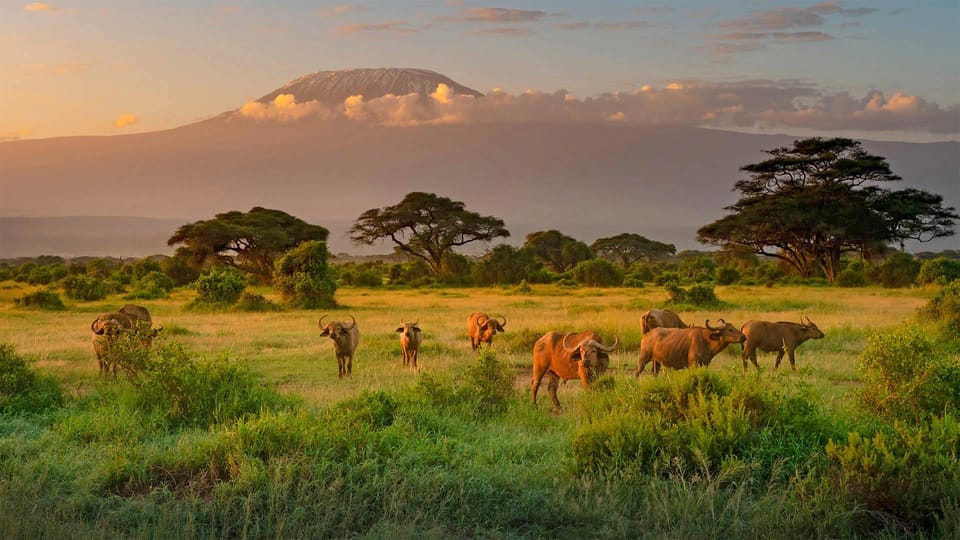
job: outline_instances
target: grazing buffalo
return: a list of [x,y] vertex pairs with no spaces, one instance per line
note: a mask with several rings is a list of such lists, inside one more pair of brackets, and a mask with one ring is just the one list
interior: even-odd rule
[[101,375],[116,374],[117,366],[110,361],[108,353],[118,336],[123,332],[139,331],[141,336],[144,340],[143,346],[149,346],[153,338],[161,331],[163,327],[152,328],[152,319],[147,308],[131,304],[126,304],[117,311],[99,315],[91,324],[91,330],[93,334],[93,345],[97,357]]
[[418,325],[418,321],[413,323],[406,323],[401,321],[401,325],[396,330],[400,335],[400,342],[403,364],[405,367],[412,363],[412,367],[417,368],[418,351],[422,340],[422,332]]
[[746,339],[743,344],[743,354],[742,358],[744,371],[748,369],[748,357],[759,372],[756,356],[756,349],[766,352],[779,352],[775,364],[775,369],[778,368],[785,353],[787,353],[791,367],[795,371],[795,349],[808,339],[820,339],[824,337],[824,333],[808,318],[805,324],[801,316],[801,323],[785,322],[749,321],[740,328]]
[[686,328],[688,327],[675,312],[668,310],[653,309],[646,312],[641,316],[641,328],[643,335],[655,328]]
[[502,323],[494,318],[490,318],[486,313],[478,312],[474,312],[468,318],[467,325],[472,347],[474,351],[479,350],[482,343],[487,343],[488,349],[492,344],[493,336],[498,332],[505,332],[504,328],[506,324],[506,318],[501,315]]
[[334,344],[334,349],[338,364],[339,378],[341,378],[345,375],[352,375],[352,362],[355,350],[359,343],[360,337],[355,318],[351,315],[352,323],[349,324],[341,321],[333,321],[324,326],[322,322],[327,315],[325,313],[318,322],[318,326],[322,329],[320,336],[329,336]]
[[637,369],[634,375],[639,376],[650,361],[654,363],[654,374],[658,376],[661,366],[667,366],[675,369],[692,368],[702,365],[708,366],[714,357],[731,343],[740,343],[744,341],[744,335],[731,324],[719,319],[720,325],[715,327],[710,325],[708,319],[705,327],[690,327],[682,329],[672,328],[654,328],[642,337]]
[[550,378],[548,389],[556,412],[562,409],[557,397],[557,390],[561,379],[568,380],[579,378],[585,388],[609,367],[609,354],[619,346],[619,338],[616,336],[614,343],[608,346],[603,344],[600,337],[595,332],[588,332],[561,334],[556,332],[549,332],[537,340],[533,349],[533,364],[531,390],[533,404],[536,404],[537,396],[542,379],[546,374]]

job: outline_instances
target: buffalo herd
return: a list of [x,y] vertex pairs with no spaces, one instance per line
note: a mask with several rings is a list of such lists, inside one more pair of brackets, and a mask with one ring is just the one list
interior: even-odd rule
[[[825,334],[807,317],[801,317],[800,323],[750,320],[739,328],[721,319],[712,325],[708,318],[703,326],[686,325],[673,311],[654,309],[643,314],[640,319],[642,335],[637,366],[634,375],[638,377],[651,362],[655,377],[663,366],[679,369],[709,366],[713,358],[731,344],[741,343],[743,370],[748,370],[748,358],[759,371],[756,350],[778,353],[774,368],[778,368],[784,355],[788,356],[791,368],[795,370],[795,349],[808,339],[821,339]],[[579,378],[585,389],[609,367],[609,354],[618,348],[620,341],[617,336],[608,346],[596,332],[587,331],[575,333],[549,332],[537,340],[533,347],[532,379],[530,388],[531,398],[535,405],[542,378],[549,377],[548,390],[556,411],[561,409],[556,393],[560,382]],[[148,343],[163,327],[153,328],[149,310],[128,303],[115,312],[99,315],[91,324],[94,347],[102,375],[115,375],[117,367],[108,353],[118,337],[125,332],[138,330]],[[332,339],[340,378],[351,375],[354,355],[360,341],[360,334],[356,318],[350,315],[350,321],[331,321],[324,325],[325,314],[319,320],[320,335]],[[467,318],[467,331],[473,351],[479,351],[485,342],[490,349],[495,334],[505,332],[506,318],[475,311]],[[400,347],[403,365],[417,369],[419,351],[423,338],[418,322],[404,322],[395,331],[400,334]]]

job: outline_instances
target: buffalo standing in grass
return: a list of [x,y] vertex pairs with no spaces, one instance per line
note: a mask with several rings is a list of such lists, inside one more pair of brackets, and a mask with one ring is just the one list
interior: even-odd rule
[[655,376],[659,374],[661,365],[676,369],[693,368],[701,365],[708,366],[714,357],[731,343],[742,343],[746,338],[735,326],[720,319],[721,325],[715,327],[710,325],[708,319],[705,327],[671,328],[655,328],[643,336],[635,375],[639,376],[643,371],[647,363],[652,362]]
[[149,346],[152,340],[164,327],[152,328],[152,318],[147,308],[132,304],[127,304],[114,312],[99,315],[91,324],[91,330],[93,334],[93,345],[97,358],[101,375],[116,374],[117,366],[109,360],[109,352],[117,337],[124,332],[133,332],[140,331],[146,339],[144,346]]
[[642,334],[646,334],[651,330],[655,328],[686,328],[688,327],[675,312],[668,310],[653,309],[646,312],[641,316],[641,326]]
[[787,322],[749,321],[740,328],[746,339],[743,344],[743,353],[742,358],[744,371],[748,369],[747,358],[759,370],[756,355],[757,348],[765,352],[779,352],[775,364],[775,369],[778,369],[785,352],[788,356],[791,367],[795,371],[795,351],[798,346],[809,339],[822,339],[825,335],[808,317],[805,324],[802,316],[800,323]]
[[488,349],[492,344],[493,337],[498,332],[505,332],[504,328],[506,324],[506,318],[501,316],[502,322],[490,317],[486,313],[478,312],[474,312],[468,318],[467,325],[472,347],[474,351],[478,351],[483,343],[487,343]]
[[418,353],[420,345],[422,341],[422,332],[418,325],[418,321],[413,323],[405,323],[401,321],[401,325],[396,330],[400,335],[400,342],[403,364],[405,366],[412,364],[412,368],[417,368]]
[[579,378],[585,388],[609,367],[609,354],[619,346],[619,338],[616,336],[614,343],[608,346],[603,344],[600,337],[595,332],[588,332],[561,334],[556,332],[549,332],[537,340],[533,349],[533,364],[531,388],[532,402],[536,404],[538,391],[543,377],[549,375],[548,389],[556,412],[562,409],[557,397],[557,391],[561,378],[565,381]]
[[352,375],[352,362],[355,351],[359,343],[360,337],[355,318],[351,315],[352,323],[349,324],[341,321],[333,321],[324,326],[322,322],[327,315],[325,313],[318,322],[318,325],[322,330],[320,335],[330,337],[334,344],[334,349],[338,364],[339,378]]

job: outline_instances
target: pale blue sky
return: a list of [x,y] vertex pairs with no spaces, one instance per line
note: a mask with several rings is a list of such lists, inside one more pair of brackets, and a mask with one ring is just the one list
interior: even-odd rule
[[[417,67],[435,70],[484,93],[497,86],[512,95],[530,89],[551,92],[564,88],[579,98],[689,80],[736,85],[756,78],[812,88],[826,98],[846,91],[852,100],[865,100],[870,92],[882,92],[885,101],[900,92],[899,106],[880,122],[864,122],[861,127],[884,137],[909,140],[958,138],[955,119],[960,117],[960,3],[955,0],[904,2],[693,1],[658,2],[594,1],[360,1],[354,2],[280,1],[65,1],[33,2],[0,0],[0,140],[71,135],[128,133],[170,128],[235,108],[311,71],[360,67]],[[840,116],[822,125],[835,127],[844,121]]]

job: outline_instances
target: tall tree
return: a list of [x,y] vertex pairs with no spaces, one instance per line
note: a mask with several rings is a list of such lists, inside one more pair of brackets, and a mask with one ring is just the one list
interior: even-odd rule
[[783,260],[805,277],[821,271],[832,283],[840,269],[840,257],[847,252],[865,253],[876,250],[876,246],[911,239],[925,241],[954,234],[953,222],[960,217],[949,207],[943,208],[941,196],[918,190],[892,191],[880,185],[902,179],[891,171],[884,157],[868,154],[857,141],[843,138],[824,139],[813,138],[795,141],[792,147],[782,147],[766,151],[772,158],[740,168],[750,176],[736,182],[734,189],[742,194],[734,205],[727,207],[732,213],[698,230],[698,239],[702,242],[727,248],[739,248]]
[[615,236],[597,239],[590,247],[597,255],[606,259],[618,262],[625,268],[639,261],[650,261],[664,258],[676,254],[676,247],[672,244],[667,244],[649,239],[641,235],[633,233],[623,233]]
[[255,207],[246,213],[234,211],[218,214],[212,219],[182,225],[168,241],[168,245],[185,244],[177,249],[176,255],[183,258],[196,268],[217,264],[232,267],[252,275],[261,283],[271,283],[276,258],[305,241],[326,241],[329,234],[327,228],[309,224],[300,219],[278,210]]
[[452,252],[453,248],[477,241],[488,241],[498,237],[508,237],[510,233],[505,229],[503,220],[492,216],[485,216],[465,210],[464,203],[431,193],[410,192],[397,205],[368,210],[359,216],[350,231],[352,240],[358,244],[371,245],[382,239],[388,239],[395,244],[395,250],[425,261],[436,278],[442,274],[444,255]]
[[556,230],[549,230],[532,233],[527,235],[524,247],[531,250],[537,258],[541,260],[547,267],[558,273],[571,269],[580,262],[594,258],[594,254],[586,244]]

